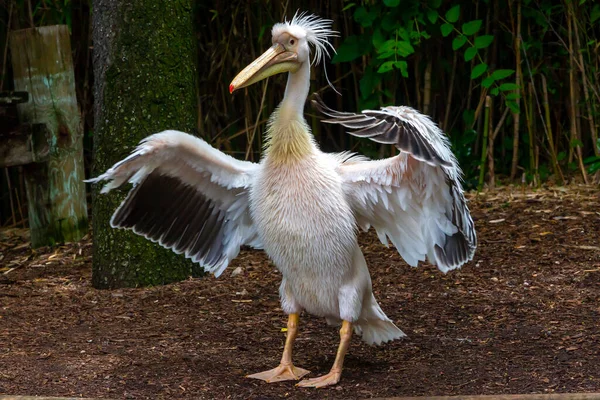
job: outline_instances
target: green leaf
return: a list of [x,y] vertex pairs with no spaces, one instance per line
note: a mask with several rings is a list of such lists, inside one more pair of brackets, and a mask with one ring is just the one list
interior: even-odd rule
[[598,162],[590,165],[589,170],[588,169],[589,174],[594,174],[598,171],[600,170],[600,162]]
[[514,83],[505,83],[500,85],[499,90],[504,91],[516,90],[520,88],[520,86]]
[[497,69],[499,70],[495,70],[491,75],[495,80],[500,80],[512,75],[516,71],[509,69]]
[[473,20],[462,25],[462,32],[466,35],[473,35],[477,33],[480,29],[482,25],[482,20]]
[[364,7],[358,7],[354,13],[354,20],[364,27],[368,27],[371,26],[373,22],[377,17],[377,13],[373,10],[369,11]]
[[381,44],[377,51],[380,55],[376,58],[380,59],[384,59],[397,54],[403,57],[405,57],[415,52],[415,50],[411,43],[406,41],[397,41],[393,39],[390,39]]
[[448,22],[453,23],[457,22],[459,18],[460,14],[460,5],[456,5],[446,12],[445,17]]
[[474,58],[477,53],[477,49],[473,47],[469,47],[465,52],[464,56],[464,60],[466,61],[470,61]]
[[514,113],[516,114],[520,114],[520,109],[519,104],[512,100],[507,100],[505,103],[508,108]]
[[368,67],[365,71],[359,83],[360,90],[362,99],[367,99],[373,91],[380,81],[380,75],[375,72],[372,67]]
[[378,68],[377,73],[381,73],[380,74],[388,72],[392,70],[393,70],[394,65],[394,61],[388,61],[386,62],[385,62]]
[[388,7],[392,8],[396,7],[400,4],[400,0],[383,0],[383,3]]
[[428,2],[431,8],[436,9],[440,7],[442,3],[442,0],[429,0],[429,2]]
[[392,52],[395,53],[395,50],[397,45],[397,41],[393,39],[391,39],[382,43],[377,50],[380,53],[388,52]]
[[578,147],[583,147],[584,145],[582,141],[578,139],[575,138],[570,140],[570,146],[571,148]]
[[499,93],[499,88],[497,87],[493,88],[492,88],[490,92],[492,94],[490,95],[497,96]]
[[413,32],[412,30],[408,30],[403,27],[401,27],[397,29],[397,33],[400,38],[406,41],[410,41],[411,39],[411,35]]
[[372,43],[375,48],[379,51],[379,49],[385,42],[385,36],[378,27],[373,32],[372,39]]
[[395,57],[396,55],[396,51],[394,50],[390,51],[387,51],[380,53],[380,55],[376,58],[381,60],[386,59],[392,57],[396,58]]
[[367,53],[371,50],[372,46],[369,37],[363,36],[358,36],[354,35],[346,38],[346,40],[341,44],[332,60],[332,63],[346,62],[354,60],[359,57]]
[[475,79],[482,75],[484,73],[485,73],[488,67],[486,63],[481,63],[477,65],[472,69],[470,78],[473,79]]
[[557,161],[561,161],[565,159],[567,155],[566,152],[562,151],[558,153],[557,157]]
[[590,20],[592,24],[597,20],[600,18],[600,5],[598,4],[597,4],[592,8],[590,16]]
[[395,68],[399,69],[401,71],[401,75],[405,78],[408,78],[408,65],[406,61],[399,61],[394,63]]
[[487,48],[493,41],[494,37],[493,35],[483,35],[478,37],[477,37],[474,42],[475,47],[479,49]]
[[393,12],[389,12],[387,13],[386,13],[381,21],[381,26],[385,31],[390,32],[391,32],[395,30],[399,27],[401,26],[401,20],[395,16]]
[[446,37],[453,31],[454,27],[453,25],[448,23],[445,23],[440,27],[443,38],[444,37]]
[[427,13],[427,18],[433,25],[436,22],[439,16],[438,12],[434,10],[428,10]]
[[[367,98],[363,99],[359,99],[359,103],[358,101],[359,106],[358,108],[362,110],[367,109],[377,109],[380,104],[379,96],[372,94],[367,97]],[[378,155],[377,151],[373,151],[373,154],[377,154]]]
[[474,114],[475,114],[474,110],[471,110],[465,109],[462,114],[462,118],[465,125],[468,126],[472,125],[474,121]]
[[349,3],[349,4],[345,6],[342,10],[342,11],[346,11],[350,9],[351,8],[357,4],[353,3]]
[[506,100],[515,100],[520,99],[521,96],[520,95],[518,92],[512,92],[506,95]]
[[482,86],[485,88],[487,88],[491,87],[494,82],[495,81],[493,77],[489,76],[490,77],[486,77],[482,82]]
[[452,43],[452,49],[455,51],[461,48],[467,41],[467,37],[463,35],[460,35],[455,38],[454,39]]
[[593,163],[591,162],[596,162],[600,161],[600,157],[598,156],[591,156],[583,159],[583,163],[586,164]]
[[403,57],[405,57],[415,52],[414,48],[411,44],[411,43],[404,41],[401,41],[397,42],[397,48],[398,54],[402,56]]

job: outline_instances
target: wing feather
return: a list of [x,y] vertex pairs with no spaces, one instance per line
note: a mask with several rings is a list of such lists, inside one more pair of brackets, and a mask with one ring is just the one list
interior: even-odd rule
[[146,138],[131,155],[116,164],[105,173],[90,182],[109,181],[102,190],[103,194],[130,181],[134,185],[111,219],[111,226],[131,230],[202,265],[208,271],[218,276],[239,252],[241,246],[247,244],[256,247],[261,247],[249,210],[249,190],[253,175],[260,166],[253,163],[237,160],[215,149],[202,140],[178,131],[165,131]]
[[339,163],[338,172],[342,179],[344,190],[353,210],[359,227],[367,229],[373,225],[381,242],[387,245],[389,239],[409,265],[414,266],[426,259],[444,272],[457,268],[472,259],[477,243],[475,229],[460,182],[461,173],[456,160],[450,149],[448,140],[429,118],[408,107],[387,107],[377,111],[367,110],[360,114],[340,113],[329,108],[318,99],[312,103],[328,117],[324,122],[341,125],[350,129],[360,129],[350,134],[369,138],[377,142],[396,145],[401,151],[399,155],[387,159],[371,161],[348,156]]
[[329,117],[322,122],[342,125],[348,129],[357,130],[348,132],[354,136],[367,137],[379,143],[396,145],[399,150],[410,154],[418,160],[436,166],[445,166],[450,168],[453,164],[452,153],[448,150],[444,151],[443,147],[449,145],[444,136],[430,135],[427,129],[428,125],[434,125],[429,119],[410,107],[386,107],[379,110],[366,110],[359,114],[335,111],[325,105],[319,96],[315,94],[315,100],[311,101],[315,108]]

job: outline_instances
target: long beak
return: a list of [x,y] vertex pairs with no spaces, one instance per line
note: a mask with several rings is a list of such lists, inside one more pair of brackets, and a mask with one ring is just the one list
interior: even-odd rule
[[287,51],[280,43],[276,43],[254,61],[245,68],[234,78],[229,87],[230,93],[238,89],[245,87],[279,73],[288,72],[296,72],[299,68],[300,64],[297,60],[297,55],[295,52]]

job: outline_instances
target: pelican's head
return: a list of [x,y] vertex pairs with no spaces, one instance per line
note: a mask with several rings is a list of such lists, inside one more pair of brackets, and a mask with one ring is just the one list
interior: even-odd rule
[[329,49],[335,51],[328,39],[338,34],[330,28],[333,21],[302,13],[296,13],[290,22],[276,23],[272,29],[272,46],[264,53],[244,69],[234,78],[229,87],[230,92],[250,85],[273,75],[286,72],[297,72],[303,64],[310,63],[311,44],[314,49],[313,64],[318,64],[324,57],[329,55]]

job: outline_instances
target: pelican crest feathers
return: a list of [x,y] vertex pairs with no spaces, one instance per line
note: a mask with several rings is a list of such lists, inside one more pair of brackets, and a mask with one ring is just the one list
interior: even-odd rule
[[281,23],[277,23],[272,27],[272,36],[279,36],[282,32],[286,32],[299,39],[305,38],[308,43],[314,47],[314,56],[310,65],[318,65],[326,56],[330,57],[330,51],[336,52],[329,40],[330,37],[339,37],[339,32],[332,30],[333,20],[321,18],[315,15],[297,11],[291,21],[285,20]]

